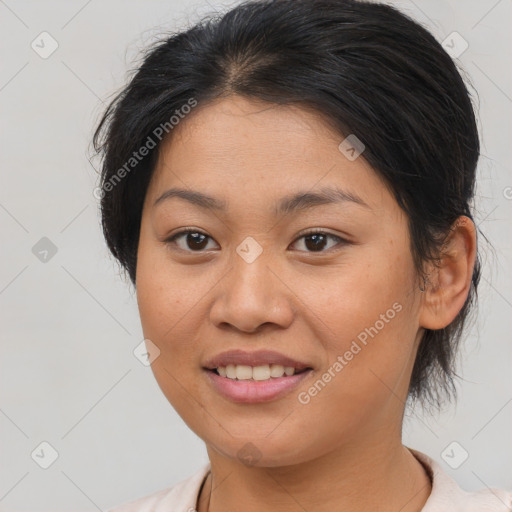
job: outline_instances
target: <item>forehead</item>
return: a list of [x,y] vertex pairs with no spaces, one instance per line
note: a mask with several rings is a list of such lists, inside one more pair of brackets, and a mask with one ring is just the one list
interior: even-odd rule
[[282,197],[285,192],[321,189],[327,187],[340,188],[376,206],[386,192],[382,180],[362,157],[351,161],[338,149],[345,136],[339,133],[318,113],[311,110],[290,105],[277,105],[238,96],[230,96],[198,107],[180,121],[160,147],[159,156],[148,195],[154,200],[166,189],[173,187],[186,188],[207,192],[229,202],[235,199],[268,202],[271,198]]
[[233,95],[198,106],[176,126],[162,146],[164,153],[171,145],[176,156],[183,157],[179,154],[181,149],[189,150],[188,145],[193,143],[195,148],[194,157],[223,159],[233,161],[239,158],[250,157],[252,163],[263,162],[269,159],[282,158],[288,161],[299,160],[317,160],[321,142],[327,143],[326,139],[330,139],[332,143],[340,139],[340,135],[332,130],[318,112],[292,105],[280,105]]

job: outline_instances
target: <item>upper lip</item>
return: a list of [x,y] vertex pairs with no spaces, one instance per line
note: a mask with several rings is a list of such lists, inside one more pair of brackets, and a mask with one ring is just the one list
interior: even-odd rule
[[204,365],[205,368],[213,370],[219,367],[225,367],[230,364],[235,365],[261,366],[274,364],[286,367],[294,367],[297,371],[312,367],[310,365],[293,359],[277,352],[268,350],[262,350],[250,352],[239,350],[231,350],[219,354],[208,360]]

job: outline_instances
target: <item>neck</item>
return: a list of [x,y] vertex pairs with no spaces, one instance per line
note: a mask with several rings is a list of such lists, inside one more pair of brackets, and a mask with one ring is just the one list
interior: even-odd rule
[[430,480],[421,464],[401,442],[390,442],[388,437],[386,442],[369,444],[357,447],[352,443],[315,460],[285,467],[248,467],[235,460],[224,458],[214,450],[208,449],[211,463],[211,472],[200,496],[198,512],[235,512],[243,508],[244,512],[259,512],[263,510],[275,510],[281,512],[295,512],[299,509],[321,512],[336,510],[349,510],[353,512],[362,512],[371,509],[386,512],[420,512],[432,490]]

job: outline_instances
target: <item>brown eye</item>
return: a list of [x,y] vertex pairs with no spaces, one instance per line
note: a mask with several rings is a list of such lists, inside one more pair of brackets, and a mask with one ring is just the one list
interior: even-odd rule
[[212,238],[198,230],[184,230],[172,236],[164,242],[167,244],[171,244],[175,245],[182,250],[192,252],[202,252],[208,244],[208,240]]
[[[305,234],[298,238],[294,243],[297,244],[299,240],[304,240],[303,245],[306,249],[305,248],[306,252],[325,252],[334,246],[338,245],[345,242],[342,238],[323,231],[312,231]],[[329,240],[333,240],[337,242],[329,246]],[[327,246],[327,250],[323,250],[326,248]]]

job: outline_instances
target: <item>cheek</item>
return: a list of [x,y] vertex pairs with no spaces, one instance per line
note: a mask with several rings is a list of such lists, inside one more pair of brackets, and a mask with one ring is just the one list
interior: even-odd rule
[[170,272],[158,252],[142,247],[139,251],[139,257],[137,265],[137,298],[142,328],[145,338],[150,340],[158,346],[161,354],[151,363],[151,368],[158,385],[169,402],[187,424],[194,423],[195,416],[200,413],[200,407],[191,407],[191,397],[201,396],[196,389],[197,384],[193,368],[198,367],[197,356],[199,348],[193,325],[193,319],[200,307],[195,293],[184,285],[183,279],[175,272]]
[[187,287],[183,271],[176,268],[166,253],[165,247],[152,236],[150,228],[142,225],[137,258],[136,289],[138,306],[145,336],[162,340],[165,333],[170,330],[180,317],[184,315],[186,309],[190,309],[190,304],[193,299],[191,287]]
[[180,332],[186,322],[187,316],[196,301],[193,289],[187,287],[183,277],[172,268],[165,254],[165,250],[147,237],[142,230],[137,259],[137,270],[136,289],[138,306],[144,337],[156,344],[160,350],[160,356],[155,362],[173,371],[176,357],[184,343],[179,342],[183,339]]
[[[323,329],[323,344],[327,354],[327,367],[322,369],[318,377],[330,381],[324,386],[321,382],[318,386],[324,396],[310,400],[325,404],[330,401],[344,405],[342,409],[350,415],[359,416],[365,413],[361,405],[366,404],[371,408],[380,406],[396,386],[402,387],[402,382],[407,380],[407,369],[413,358],[412,350],[418,325],[412,305],[413,299],[411,292],[414,273],[412,261],[406,251],[383,258],[382,253],[369,264],[366,258],[347,266],[350,272],[337,271],[323,288],[321,294],[305,293],[306,297],[318,297],[311,305],[320,320],[319,327],[326,324],[329,330]],[[318,391],[304,390],[310,396]]]
[[[319,370],[308,386],[298,390],[296,412],[294,419],[299,424],[298,430],[311,432],[311,450],[329,451],[333,444],[342,443],[365,433],[371,436],[375,430],[394,426],[393,422],[405,402],[408,382],[408,371],[413,357],[410,319],[406,308],[395,305],[396,309],[382,308],[387,323],[380,318],[380,307],[363,315],[342,318],[347,312],[342,312],[338,325],[339,336],[330,337],[327,366]],[[317,418],[322,418],[323,427],[319,430]]]
[[370,247],[344,260],[343,265],[335,266],[327,272],[312,271],[309,275],[303,274],[299,280],[292,278],[292,282],[300,282],[300,286],[295,285],[301,296],[305,312],[309,311],[316,314],[310,318],[320,327],[324,326],[329,344],[334,350],[343,349],[344,344],[377,322],[379,331],[390,331],[390,325],[396,324],[395,317],[404,317],[404,313],[398,314],[397,309],[406,310],[413,298],[411,294],[414,272],[411,258],[407,252],[397,252],[383,255],[383,251],[375,247]]
[[192,265],[186,267],[173,262],[164,247],[141,232],[137,264],[137,300],[144,337],[150,340],[158,346],[160,354],[151,366],[157,382],[167,398],[181,416],[186,417],[190,412],[191,406],[190,402],[191,396],[201,396],[197,391],[198,377],[202,371],[200,363],[205,343],[204,327],[207,327],[209,294],[221,276],[216,272]]

